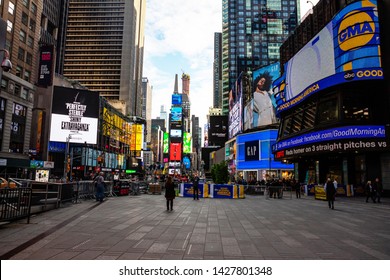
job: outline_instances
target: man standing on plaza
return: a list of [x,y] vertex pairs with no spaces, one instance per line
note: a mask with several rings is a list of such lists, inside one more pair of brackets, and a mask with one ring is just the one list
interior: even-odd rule
[[199,178],[197,173],[195,173],[195,175],[193,179],[193,199],[199,200]]
[[328,178],[324,188],[325,188],[326,195],[328,202],[328,204],[329,208],[334,209],[334,202],[337,189],[337,184],[335,184],[330,180],[332,179]]

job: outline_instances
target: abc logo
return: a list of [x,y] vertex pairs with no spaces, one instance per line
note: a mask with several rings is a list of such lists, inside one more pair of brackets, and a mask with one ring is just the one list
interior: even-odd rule
[[365,45],[371,41],[374,36],[375,30],[375,24],[372,19],[370,15],[364,12],[358,12],[354,11],[347,14],[344,18],[340,24],[338,31],[338,41],[340,49],[344,51],[348,51],[355,48],[361,47]]
[[351,71],[347,71],[349,72],[345,72],[344,79],[347,80],[351,80],[355,77],[355,73]]
[[363,71],[359,71],[357,72],[357,76],[358,78],[367,77],[382,77],[383,75],[383,71],[381,70],[367,70]]

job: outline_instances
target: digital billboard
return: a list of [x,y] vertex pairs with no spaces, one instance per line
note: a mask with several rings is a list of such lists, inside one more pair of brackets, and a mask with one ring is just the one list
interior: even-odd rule
[[284,65],[284,74],[273,84],[275,93],[278,113],[296,105],[306,98],[319,91],[338,84],[364,80],[383,79],[383,73],[381,61],[380,37],[377,4],[377,0],[366,0],[351,3],[334,16],[333,20],[329,23],[293,57]]
[[163,138],[163,153],[168,153],[169,149],[169,133],[165,132],[164,131]]
[[182,130],[178,129],[171,129],[170,132],[171,137],[174,138],[181,138],[182,136]]
[[250,95],[246,97],[244,107],[244,130],[271,124],[276,123],[276,117],[275,112],[276,102],[272,90],[272,85],[273,81],[280,76],[280,68],[279,63],[275,63],[254,71],[252,79],[253,82],[252,93],[246,93]]
[[144,129],[142,124],[132,124],[131,127],[132,132],[131,135],[131,139],[130,150],[133,151],[141,151],[141,150],[143,147],[143,141],[144,133]]
[[209,116],[208,142],[210,146],[224,146],[226,141],[228,140],[228,117],[226,116]]
[[170,146],[170,161],[181,161],[181,143],[171,143]]
[[184,132],[183,143],[183,153],[186,154],[191,153],[192,151],[192,137],[190,133]]
[[172,107],[171,109],[171,113],[170,117],[171,117],[170,121],[172,122],[181,123],[182,121],[182,107]]
[[54,47],[53,45],[47,46],[45,45],[40,47],[40,48],[39,71],[37,84],[41,86],[48,86],[52,85],[53,68],[54,54]]
[[78,143],[97,144],[98,119],[99,115],[99,94],[96,92],[55,86],[53,91],[52,110],[51,120],[50,141],[63,142],[67,142],[67,138],[69,137],[69,142],[74,143]]
[[172,105],[181,105],[182,103],[182,95],[180,94],[172,94]]
[[242,94],[243,90],[242,83],[242,72],[236,81],[234,85],[229,92],[229,121],[228,125],[229,133],[229,139],[232,138],[242,131]]

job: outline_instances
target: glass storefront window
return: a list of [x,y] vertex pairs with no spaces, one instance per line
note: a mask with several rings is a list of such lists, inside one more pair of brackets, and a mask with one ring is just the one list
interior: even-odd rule
[[332,99],[323,100],[319,102],[318,109],[318,123],[322,123],[327,122],[334,121],[338,119],[338,102],[336,98],[332,98]]

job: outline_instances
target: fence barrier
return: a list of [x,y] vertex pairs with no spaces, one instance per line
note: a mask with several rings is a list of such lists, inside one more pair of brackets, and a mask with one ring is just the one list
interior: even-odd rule
[[32,189],[27,187],[20,187],[16,188],[1,188],[0,191],[1,204],[0,205],[0,222],[5,222],[14,220],[18,219],[27,218],[27,223],[31,222],[30,221],[31,209],[31,205]]

